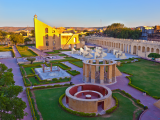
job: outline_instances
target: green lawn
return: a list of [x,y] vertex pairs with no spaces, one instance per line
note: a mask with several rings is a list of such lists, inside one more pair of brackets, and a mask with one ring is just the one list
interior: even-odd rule
[[40,64],[39,66],[33,67],[24,67],[24,71],[25,70],[27,75],[29,75],[34,74],[31,69],[32,68],[36,68],[41,67]]
[[0,52],[5,51],[10,51],[12,48],[13,47],[1,46],[0,47]]
[[79,60],[72,57],[64,57],[64,59],[59,60],[55,60],[49,61],[53,63],[68,61],[79,61]]
[[19,52],[22,57],[27,57],[36,56],[38,55],[31,50],[27,48],[29,47],[25,46],[17,46],[17,48]]
[[81,61],[74,61],[70,62],[70,63],[75,65],[81,68],[83,68],[83,62]]
[[148,91],[151,95],[152,96],[156,96],[160,97],[159,90],[160,92],[160,86],[159,88],[160,82],[160,64],[158,63],[157,62],[155,66],[154,63],[154,62],[146,60],[141,59],[141,61],[139,62],[129,63],[125,64],[124,63],[122,67],[118,67],[118,68],[121,72],[125,71],[134,75],[131,77],[132,81],[132,84],[140,88],[146,90],[144,91]]
[[121,94],[117,93],[112,93],[118,98],[119,102],[119,106],[118,109],[111,114],[112,115],[106,116],[107,115],[96,117],[83,117],[74,115],[69,113],[65,111],[59,106],[58,102],[59,98],[65,91],[67,87],[62,87],[60,88],[47,89],[39,90],[35,90],[34,92],[36,97],[36,101],[38,108],[42,115],[43,119],[44,120],[80,120],[116,120],[132,120],[133,118],[133,112],[134,112],[136,108],[128,98],[122,96]]
[[29,84],[31,83],[27,80],[29,79],[31,81],[32,85],[36,85],[35,84],[37,85],[50,84],[54,83],[67,82],[69,81],[69,78],[65,78],[60,80],[50,81],[39,82],[36,78],[35,80],[35,77],[28,77],[28,79],[25,78],[26,83]]

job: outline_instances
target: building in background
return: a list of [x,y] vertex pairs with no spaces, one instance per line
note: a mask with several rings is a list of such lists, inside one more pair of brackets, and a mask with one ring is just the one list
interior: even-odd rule
[[35,37],[36,44],[36,48],[42,50],[46,50],[63,49],[69,49],[74,47],[75,48],[80,48],[82,46],[79,40],[79,34],[75,34],[77,33],[72,29],[66,29],[63,27],[58,28],[52,27],[42,22],[37,19],[37,15],[35,15],[34,18]]

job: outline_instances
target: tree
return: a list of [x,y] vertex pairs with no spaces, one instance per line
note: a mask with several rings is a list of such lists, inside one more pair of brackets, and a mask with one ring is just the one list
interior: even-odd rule
[[32,57],[26,59],[31,62],[32,65],[33,61],[35,61],[37,59],[33,57]]
[[18,34],[11,34],[10,37],[10,41],[12,41],[16,46],[17,44],[18,43],[24,43],[24,39],[23,36],[22,36]]
[[21,31],[20,30],[20,35],[25,36],[27,36],[27,32]]
[[24,119],[22,118],[28,114],[24,112],[24,109],[27,107],[26,104],[21,98],[17,97],[19,93],[23,91],[23,88],[21,86],[15,85],[15,80],[14,82],[13,76],[12,69],[8,69],[5,65],[6,64],[0,64],[0,119],[3,120],[11,120]]
[[8,33],[4,31],[0,30],[0,32],[1,40],[5,40],[6,37]]
[[156,61],[156,58],[160,58],[160,54],[156,53],[151,53],[147,56],[149,57]]
[[27,37],[27,38],[24,39],[25,44],[27,44],[27,42],[32,41],[31,39]]
[[35,37],[35,30],[31,30],[32,37]]
[[83,32],[88,32],[88,30],[83,30]]

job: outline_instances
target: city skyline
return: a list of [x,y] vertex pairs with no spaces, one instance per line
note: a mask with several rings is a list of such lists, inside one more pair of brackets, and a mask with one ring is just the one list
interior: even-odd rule
[[4,1],[1,1],[0,8],[0,27],[26,27],[28,26],[33,28],[34,24],[33,18],[36,13],[37,15],[39,20],[40,20],[51,26],[60,27],[100,27],[107,26],[113,23],[122,23],[127,27],[148,26],[152,26],[159,25],[160,23],[160,16],[158,16],[158,12],[157,8],[159,7],[160,1],[156,0],[152,1],[146,0],[137,1],[139,0],[130,1],[124,0],[119,1],[117,0],[112,1],[110,0],[107,1],[103,0],[95,1],[91,0],[83,1],[85,0],[77,1],[70,0],[66,1],[62,0],[58,1],[54,1],[49,0],[44,2],[42,1],[33,1],[29,0],[26,2],[27,1],[23,1],[19,2],[18,0],[13,1],[8,0]]

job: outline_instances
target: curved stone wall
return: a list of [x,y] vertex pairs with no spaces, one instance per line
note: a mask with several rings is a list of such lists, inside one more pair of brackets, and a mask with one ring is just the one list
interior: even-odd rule
[[[99,84],[83,83],[84,84],[80,84],[74,85],[66,89],[66,102],[70,108],[76,111],[89,113],[98,112],[98,110],[101,106],[101,109],[105,110],[109,108],[111,106],[112,102],[112,92],[109,88]],[[86,98],[86,95],[91,95],[91,97],[90,98]],[[89,91],[88,93],[85,91]]]

